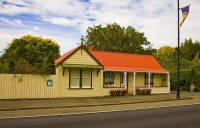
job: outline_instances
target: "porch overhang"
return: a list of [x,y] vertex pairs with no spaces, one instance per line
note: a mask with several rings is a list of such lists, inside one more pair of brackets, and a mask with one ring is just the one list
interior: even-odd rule
[[62,67],[69,68],[89,68],[93,69],[91,68],[96,69],[103,69],[103,67],[98,65],[84,65],[80,64],[82,65],[76,64],[62,64]]
[[169,73],[167,70],[155,68],[143,68],[131,67],[127,67],[113,66],[104,66],[104,71],[115,71],[130,72],[139,72],[154,73]]

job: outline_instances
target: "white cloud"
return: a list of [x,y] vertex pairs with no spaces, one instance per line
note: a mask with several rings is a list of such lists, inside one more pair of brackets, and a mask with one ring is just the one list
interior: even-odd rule
[[13,0],[8,0],[5,2],[9,4],[4,4],[2,0],[0,3],[0,13],[3,14],[8,15],[12,15],[21,14],[25,12],[26,13],[30,13],[31,11],[31,9],[27,6],[28,4],[22,0],[15,0],[17,1]]
[[81,21],[78,19],[70,19],[62,17],[42,17],[43,20],[49,22],[53,24],[65,26],[72,26],[79,25],[77,24]]
[[[7,0],[5,5],[5,3],[1,1],[0,4],[0,22],[5,24],[10,25],[5,28],[0,24],[0,34],[10,40],[12,40],[12,38],[16,38],[25,34],[36,34],[43,37],[50,38],[57,41],[61,46],[61,54],[69,50],[75,46],[80,42],[81,35],[85,35],[88,27],[92,27],[94,25],[102,25],[111,24],[115,22],[124,27],[132,26],[138,30],[138,31],[143,32],[148,39],[154,46],[156,48],[158,48],[165,45],[169,45],[174,47],[177,46],[177,1],[173,0],[163,0],[165,1],[157,0],[91,0],[88,2],[81,2],[78,0],[48,0],[48,2],[45,0],[30,0],[26,1],[22,0]],[[192,38],[195,42],[196,40],[200,41],[199,32],[200,34],[200,29],[198,29],[200,26],[200,13],[198,13],[200,5],[200,0],[180,0],[180,7],[187,6],[185,5],[191,4],[190,8],[190,12],[188,16],[180,30],[180,41],[182,42],[186,38]],[[21,28],[16,29],[13,25],[21,25]],[[0,45],[6,41],[1,39],[0,44]],[[181,12],[180,13],[180,20],[182,19]],[[14,33],[17,31],[18,34]]]
[[10,20],[1,16],[0,19],[1,20],[8,24],[13,25],[13,26],[16,25],[22,25],[21,20],[19,19],[14,19]]
[[41,29],[38,27],[34,27],[33,30],[37,31],[37,30]]

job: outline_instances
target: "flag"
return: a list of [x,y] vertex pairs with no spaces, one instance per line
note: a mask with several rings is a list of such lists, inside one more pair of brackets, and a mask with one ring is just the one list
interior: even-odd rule
[[180,24],[180,28],[181,27],[189,13],[189,4],[188,6],[181,8],[182,13],[183,17],[182,15],[183,18]]

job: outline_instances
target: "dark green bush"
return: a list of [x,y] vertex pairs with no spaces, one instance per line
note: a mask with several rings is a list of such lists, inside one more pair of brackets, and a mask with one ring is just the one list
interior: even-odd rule
[[[180,87],[180,91],[190,91],[190,88],[191,82],[192,84],[195,78],[195,75],[194,70],[190,69],[181,69],[180,72],[180,85],[179,83]],[[176,70],[170,70],[170,86],[171,90],[175,90],[177,89],[178,79],[178,71]]]

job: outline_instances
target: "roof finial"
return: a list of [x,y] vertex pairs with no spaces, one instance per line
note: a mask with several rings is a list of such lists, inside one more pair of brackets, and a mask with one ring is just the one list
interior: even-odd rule
[[81,41],[81,45],[83,45],[84,37],[82,34]]

